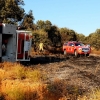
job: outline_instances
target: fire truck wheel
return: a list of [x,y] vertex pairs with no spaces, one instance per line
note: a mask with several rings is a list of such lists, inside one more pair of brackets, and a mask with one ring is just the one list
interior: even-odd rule
[[90,54],[86,54],[86,57],[90,56],[88,55]]
[[78,54],[76,49],[74,52],[75,57],[78,57]]

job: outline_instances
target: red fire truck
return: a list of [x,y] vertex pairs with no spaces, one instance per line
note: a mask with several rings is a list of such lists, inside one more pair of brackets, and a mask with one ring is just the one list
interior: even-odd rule
[[13,62],[20,61],[30,61],[30,51],[31,47],[32,35],[31,31],[20,30],[16,30],[17,28],[17,26],[10,24],[0,23],[0,49],[1,47],[0,52],[0,61],[9,61]]

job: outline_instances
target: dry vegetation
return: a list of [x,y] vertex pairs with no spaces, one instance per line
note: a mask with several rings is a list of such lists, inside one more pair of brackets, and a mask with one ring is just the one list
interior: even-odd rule
[[[42,71],[40,67],[41,65],[42,64],[28,66],[20,65],[22,64],[18,63],[2,62],[4,63],[0,63],[0,100],[100,100],[100,89],[98,88],[94,90],[94,89],[91,91],[87,91],[82,88],[80,84],[80,86],[76,85],[71,85],[74,83],[68,83],[64,80],[63,79],[55,78],[54,81],[46,81],[50,79],[48,79],[48,71]],[[78,81],[80,80],[76,79],[74,79]],[[44,66],[46,65],[42,65],[42,67]],[[52,69],[50,70],[54,70],[54,69]]]
[[51,84],[46,84],[42,82],[45,80],[46,80],[46,75],[45,73],[41,73],[39,70],[39,69],[32,68],[30,67],[26,67],[16,63],[5,62],[0,64],[0,100],[56,100],[60,99],[63,95],[62,91],[63,91],[64,88],[61,86],[65,85],[59,82]]
[[100,55],[100,50],[96,50],[95,48],[92,48],[91,52],[92,50],[92,54]]

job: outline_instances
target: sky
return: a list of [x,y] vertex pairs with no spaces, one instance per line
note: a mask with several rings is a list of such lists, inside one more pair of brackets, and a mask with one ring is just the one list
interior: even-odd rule
[[34,22],[35,24],[38,20],[42,20],[44,21],[48,20],[53,24],[51,25],[55,25],[60,28],[66,28],[64,27],[71,29],[80,34],[85,34],[83,35],[87,36],[92,33],[96,31],[96,29],[100,29],[100,0],[24,0],[25,5],[23,7],[26,13],[27,13],[31,10],[33,11],[33,15],[35,19]]

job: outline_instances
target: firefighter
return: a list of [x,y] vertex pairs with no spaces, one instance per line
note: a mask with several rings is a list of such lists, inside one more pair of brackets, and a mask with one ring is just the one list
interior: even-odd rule
[[43,51],[43,43],[41,41],[39,45],[39,50],[40,52]]
[[2,55],[5,55],[6,51],[6,47],[4,43],[2,46]]
[[6,50],[7,40],[4,40],[2,46],[2,55],[5,55],[6,54]]

